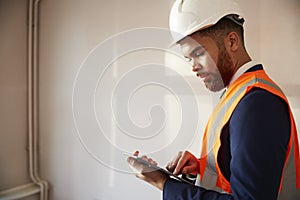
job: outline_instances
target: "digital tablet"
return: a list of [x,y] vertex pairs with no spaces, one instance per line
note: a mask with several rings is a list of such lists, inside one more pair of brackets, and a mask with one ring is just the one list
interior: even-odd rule
[[140,157],[131,155],[126,153],[124,153],[125,155],[130,157],[134,159],[138,162],[141,163],[154,170],[156,170],[160,171],[169,176],[182,182],[193,185],[193,183],[188,181],[189,180],[186,180],[179,176],[175,175],[167,170],[151,163],[145,160]]

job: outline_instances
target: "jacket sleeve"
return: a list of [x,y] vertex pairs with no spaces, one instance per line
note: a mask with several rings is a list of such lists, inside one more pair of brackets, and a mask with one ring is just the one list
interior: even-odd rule
[[[266,91],[259,89],[254,89],[245,96],[237,106],[231,117],[229,124],[230,155],[231,159],[229,163],[230,173],[230,179],[232,194],[223,194],[197,186],[192,186],[170,179],[165,183],[163,191],[163,199],[166,200],[176,199],[181,200],[202,200],[253,199],[258,200],[273,199],[277,198],[288,142],[290,135],[290,125],[288,109],[286,105],[281,99]],[[219,165],[223,162],[218,159]]]

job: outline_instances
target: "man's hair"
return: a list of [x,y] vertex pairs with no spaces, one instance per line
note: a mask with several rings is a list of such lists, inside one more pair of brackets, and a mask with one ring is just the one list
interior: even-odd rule
[[244,30],[242,25],[239,25],[230,19],[223,17],[225,18],[222,18],[214,25],[203,30],[198,31],[198,33],[202,36],[207,36],[212,38],[216,43],[219,48],[221,46],[219,45],[224,45],[223,40],[230,32],[236,32],[241,40],[242,46],[245,50],[244,37]]

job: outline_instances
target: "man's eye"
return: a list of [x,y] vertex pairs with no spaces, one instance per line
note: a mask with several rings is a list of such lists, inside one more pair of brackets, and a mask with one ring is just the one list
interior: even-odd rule
[[190,62],[189,63],[193,60],[191,58],[185,57],[186,62]]
[[196,52],[195,55],[195,57],[200,57],[204,55],[205,53],[205,51],[199,51],[201,52]]

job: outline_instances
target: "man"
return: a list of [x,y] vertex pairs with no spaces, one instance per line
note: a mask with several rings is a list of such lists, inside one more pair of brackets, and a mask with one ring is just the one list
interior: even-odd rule
[[[201,154],[196,157],[187,151],[179,153],[173,161],[168,164],[167,169],[175,174],[199,174],[198,186],[189,185],[170,178],[166,175],[158,171],[152,171],[146,166],[131,158],[127,158],[130,165],[139,171],[136,176],[163,190],[163,199],[278,199],[300,199],[299,191],[295,187],[300,188],[300,167],[299,148],[295,123],[287,100],[279,87],[266,75],[262,65],[252,61],[245,48],[243,28],[244,19],[239,15],[240,11],[235,3],[230,0],[177,0],[173,6],[170,17],[170,27],[174,34],[175,42],[180,45],[185,57],[191,61],[193,72],[202,79],[208,89],[212,91],[219,91],[226,87],[226,91],[222,96],[219,103],[215,108],[207,124],[203,138]],[[152,159],[142,156],[143,159],[156,164]],[[137,156],[140,152],[136,151],[133,155]],[[294,166],[296,166],[296,179]],[[290,175],[288,170],[293,170]]]

